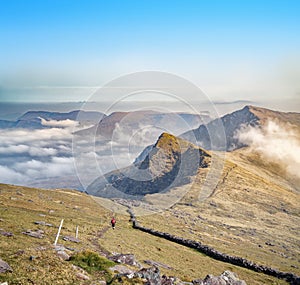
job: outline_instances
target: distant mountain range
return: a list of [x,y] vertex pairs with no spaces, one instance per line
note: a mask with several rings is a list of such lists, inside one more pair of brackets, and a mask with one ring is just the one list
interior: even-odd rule
[[16,121],[0,120],[0,128],[4,129],[5,128],[18,128],[37,129],[50,128],[42,124],[42,119],[49,121],[50,120],[57,120],[55,121],[68,120],[78,121],[81,123],[85,123],[94,124],[100,121],[106,115],[100,112],[92,111],[86,111],[77,110],[66,113],[55,112],[41,111],[28,111],[23,115],[19,117]]
[[128,131],[132,131],[132,129],[138,129],[145,126],[149,126],[162,129],[162,130],[171,129],[175,133],[179,134],[186,130],[192,129],[200,124],[204,124],[208,123],[212,119],[206,114],[173,113],[162,113],[149,110],[142,111],[120,112],[115,112],[103,118],[99,123],[87,129],[81,130],[75,133],[78,135],[84,136],[88,135],[92,135],[101,136],[107,139],[111,139],[112,136],[117,124],[121,126],[125,132]]
[[180,137],[196,144],[206,149],[225,150],[229,151],[246,146],[240,142],[236,136],[236,132],[244,126],[257,126],[259,127],[266,124],[266,122],[270,120],[278,122],[292,124],[300,127],[300,113],[291,112],[289,113],[281,112],[253,106],[246,106],[242,109],[234,112],[212,121],[207,124],[202,124],[198,127],[192,130],[183,133]]
[[129,195],[133,195],[137,197],[143,197],[144,195],[165,192],[173,187],[183,185],[191,182],[192,178],[197,172],[199,168],[206,168],[210,163],[211,155],[206,151],[186,141],[167,133],[163,133],[152,147],[147,147],[147,153],[142,153],[140,158],[137,158],[135,163],[128,167],[111,172],[95,180],[87,189],[88,193],[98,196],[112,198],[125,198]]

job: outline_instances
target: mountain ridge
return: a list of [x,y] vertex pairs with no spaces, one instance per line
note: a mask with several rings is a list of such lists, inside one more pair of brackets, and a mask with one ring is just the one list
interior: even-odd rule
[[207,125],[202,124],[197,128],[186,132],[180,135],[180,137],[201,146],[206,149],[211,149],[231,151],[246,146],[245,144],[239,142],[238,138],[235,136],[238,130],[245,126],[260,127],[266,124],[266,122],[271,120],[287,124],[292,124],[300,128],[300,113],[292,112],[281,112],[250,105],[244,106],[244,108],[225,115],[206,124]]

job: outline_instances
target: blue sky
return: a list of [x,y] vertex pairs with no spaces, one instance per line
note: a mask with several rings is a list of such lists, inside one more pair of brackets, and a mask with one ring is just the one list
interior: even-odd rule
[[[93,87],[102,85],[119,76],[134,72],[149,70],[166,71],[183,77],[195,83],[213,100],[226,101],[243,99],[256,101],[261,98],[272,100],[297,102],[299,108],[300,76],[300,1],[295,0],[269,1],[246,0],[192,1],[157,0],[121,1],[31,0],[0,0],[0,87],[0,101],[57,101],[86,100]],[[65,89],[61,87],[73,87]]]

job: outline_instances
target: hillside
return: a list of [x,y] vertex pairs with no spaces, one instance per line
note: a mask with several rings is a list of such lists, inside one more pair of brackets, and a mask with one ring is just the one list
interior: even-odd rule
[[[117,272],[105,271],[93,271],[87,272],[88,267],[83,271],[72,265],[72,261],[65,261],[61,258],[65,255],[53,247],[58,225],[64,219],[62,230],[58,243],[66,254],[76,256],[76,252],[90,251],[100,256],[109,255],[113,253],[122,253],[133,254],[138,262],[144,267],[149,268],[149,260],[159,265],[161,273],[177,277],[186,281],[203,278],[208,274],[219,275],[226,270],[230,270],[234,272],[249,284],[286,284],[286,282],[266,275],[214,260],[193,250],[133,229],[127,215],[117,214],[117,230],[112,230],[109,225],[111,213],[105,209],[90,196],[76,191],[66,190],[46,190],[29,188],[0,184],[0,211],[0,224],[1,228],[0,241],[1,253],[0,258],[8,263],[12,267],[12,272],[0,273],[0,281],[10,284],[104,284],[102,280],[109,277],[107,272],[113,276]],[[232,249],[236,248],[235,252],[245,256],[251,251],[241,245],[237,247],[236,240],[228,239],[228,233],[235,234],[231,229],[218,221],[221,217],[210,200],[198,208],[178,204],[172,211],[176,211],[176,216],[170,216],[170,221],[164,222],[170,212],[158,216],[152,215],[138,218],[146,225],[172,232],[176,231],[181,235],[195,238],[195,231],[199,229],[194,226],[194,233],[188,228],[192,225],[187,223],[191,215],[197,212],[193,219],[194,223],[201,216],[201,222],[198,240],[204,238],[220,248],[231,242]],[[278,245],[277,240],[271,252],[265,244],[264,254],[259,258],[265,258],[264,262],[270,265],[276,265],[273,258],[278,256],[277,249]],[[75,227],[79,225],[79,243],[64,241],[61,237],[68,236],[75,236]],[[21,233],[30,230],[43,230],[43,237],[39,239]],[[123,284],[144,284],[141,280],[135,279],[131,281],[123,278]],[[236,232],[236,239],[247,239],[249,234],[246,225],[242,237]],[[205,220],[212,213],[211,221],[216,220],[209,226],[209,220]],[[135,266],[124,265],[128,268],[138,270]],[[238,214],[236,224],[241,218]],[[106,261],[106,265],[112,266],[110,262]],[[12,236],[3,234],[11,232]],[[293,247],[292,242],[288,247]],[[298,271],[294,266],[293,271]],[[40,220],[40,224],[34,223]],[[237,232],[243,229],[237,228]],[[117,280],[114,284],[120,284]],[[296,249],[294,255],[298,253]]]
[[286,113],[253,106],[246,106],[242,109],[234,112],[212,121],[207,124],[202,124],[197,128],[186,132],[181,135],[182,138],[190,141],[206,149],[232,150],[240,148],[246,145],[239,141],[236,135],[238,130],[246,126],[264,126],[269,121],[270,121],[290,126],[292,125],[299,129],[300,127],[300,113]]

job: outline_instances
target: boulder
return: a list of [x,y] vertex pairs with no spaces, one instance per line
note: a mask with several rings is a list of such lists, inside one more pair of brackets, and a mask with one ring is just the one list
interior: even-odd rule
[[143,268],[137,272],[135,273],[135,277],[137,277],[148,280],[146,284],[151,285],[161,285],[160,271],[159,268],[152,266],[154,267],[147,268]]
[[69,241],[77,243],[80,243],[80,240],[74,237],[70,236],[64,236],[63,239],[65,241]]
[[90,279],[89,276],[86,275],[82,273],[78,272],[77,274],[76,272],[76,277],[81,280],[89,280]]
[[202,285],[247,285],[245,281],[238,279],[238,278],[233,272],[229,271],[225,271],[219,276],[207,275],[204,280],[199,279],[192,281],[193,284]]
[[70,257],[65,251],[61,250],[56,252],[58,253],[57,254],[61,259],[66,261],[70,259]]
[[118,274],[126,275],[126,277],[131,278],[133,277],[135,272],[127,267],[125,266],[120,265],[116,265],[114,266],[109,268],[109,270],[111,270],[113,272],[120,273]]
[[10,237],[13,236],[13,233],[5,231],[6,230],[0,229],[0,234],[4,236]]
[[30,230],[25,231],[27,232],[23,232],[21,233],[32,237],[39,238],[40,238],[40,239],[44,237],[44,231],[42,230],[34,230],[36,231]]
[[13,271],[11,267],[10,267],[8,263],[7,263],[1,259],[0,260],[0,273],[12,272]]
[[140,265],[136,260],[134,255],[132,254],[116,254],[112,256],[110,256],[107,258],[117,263],[121,263],[129,265],[134,266],[140,267]]

